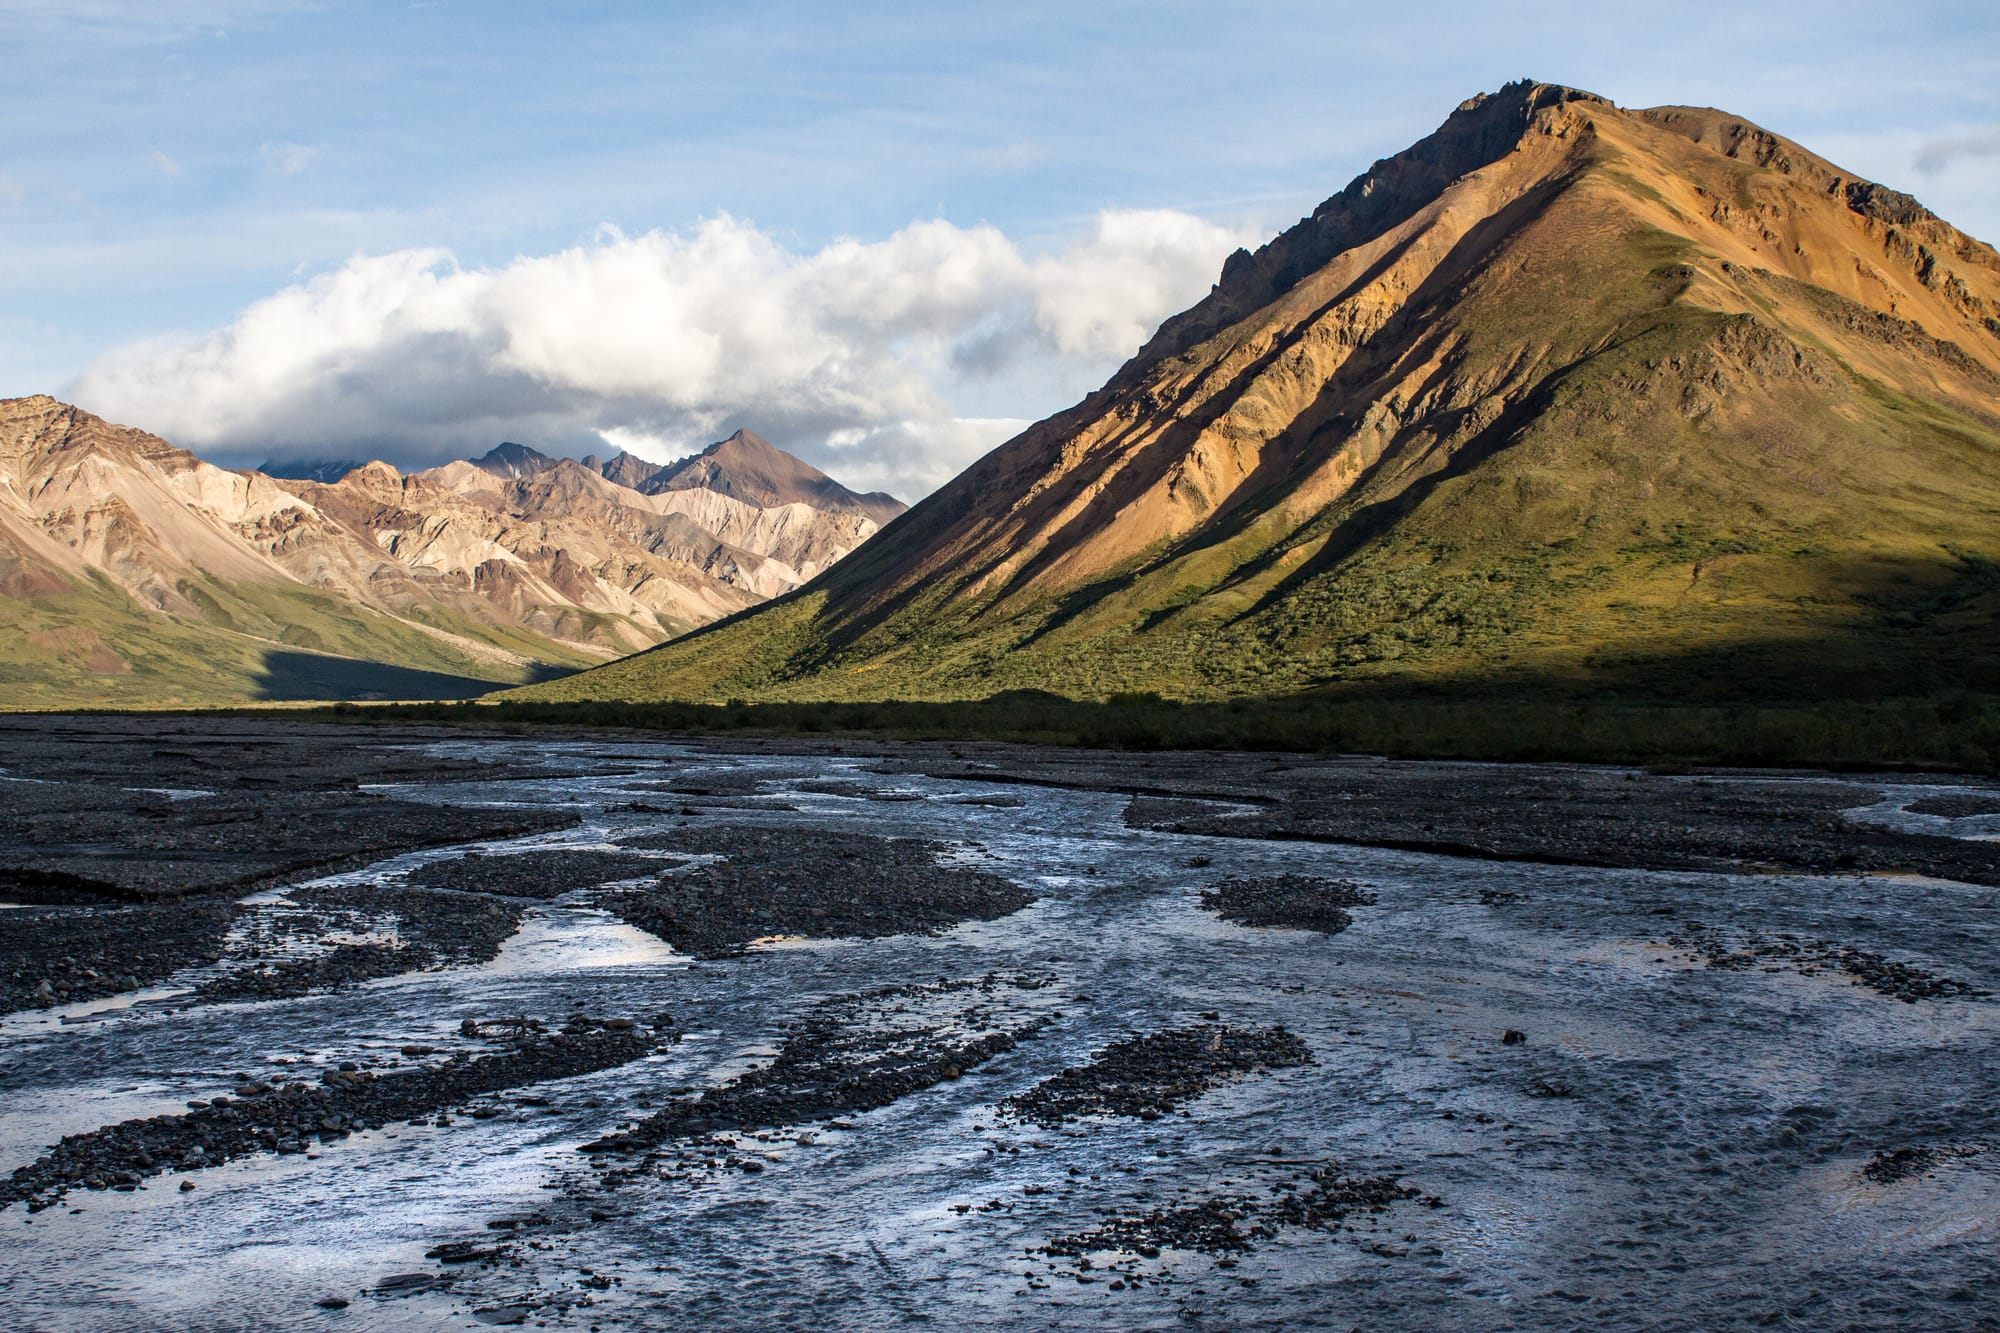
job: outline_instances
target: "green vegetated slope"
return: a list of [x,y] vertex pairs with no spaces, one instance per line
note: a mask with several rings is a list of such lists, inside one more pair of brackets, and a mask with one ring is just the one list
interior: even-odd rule
[[1744,700],[2000,691],[2000,258],[1902,196],[1847,176],[1797,146],[1715,111],[1625,111],[1574,91],[1519,84],[1462,108],[1435,137],[1384,163],[1258,254],[1234,257],[1212,297],[1169,324],[1103,391],[1008,443],[800,592],[649,652],[513,695],[523,700],[855,701],[972,699],[1023,688],[1092,700],[1140,690],[1186,699],[1536,688],[1634,698]]
[[[24,600],[0,594],[0,695],[12,709],[54,709],[78,706],[186,706],[333,698],[449,699],[469,697],[534,677],[526,670],[453,648],[449,643],[334,596],[282,585],[240,586],[190,580],[181,592],[206,613],[199,621],[173,617],[137,605],[125,591],[100,578],[79,578],[69,589]],[[540,644],[552,656],[557,645]]]

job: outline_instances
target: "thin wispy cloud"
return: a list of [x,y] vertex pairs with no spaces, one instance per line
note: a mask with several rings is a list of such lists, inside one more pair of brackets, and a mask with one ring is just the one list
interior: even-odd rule
[[1022,140],[980,152],[976,157],[981,164],[997,170],[1010,171],[1024,170],[1046,160],[1049,156],[1049,149],[1037,143]]
[[147,155],[146,162],[155,172],[164,177],[175,178],[182,174],[181,164],[163,151],[155,150]]
[[1964,161],[2000,157],[2000,126],[1980,132],[1936,139],[1925,143],[1914,160],[1915,169],[1927,176],[1934,177]]
[[6,0],[0,7],[0,34],[17,40],[81,33],[99,41],[122,45],[141,45],[174,40],[193,35],[226,33],[232,25],[322,8],[316,0],[176,0],[165,5],[154,0]]
[[259,156],[266,170],[281,176],[296,176],[309,169],[320,156],[320,150],[316,147],[286,142],[261,144],[259,151]]

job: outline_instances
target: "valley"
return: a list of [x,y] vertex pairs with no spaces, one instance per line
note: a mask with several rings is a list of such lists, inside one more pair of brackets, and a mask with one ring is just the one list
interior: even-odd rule
[[764,1332],[1265,1333],[2000,1329],[2000,80],[2000,6],[1683,5],[354,5],[1,3],[0,171],[0,1333]]

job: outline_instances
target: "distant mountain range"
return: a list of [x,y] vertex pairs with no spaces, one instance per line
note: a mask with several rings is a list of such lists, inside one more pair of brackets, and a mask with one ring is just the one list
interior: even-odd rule
[[1577,89],[1525,82],[1467,101],[1430,137],[1372,168],[1260,250],[1230,256],[1210,296],[1171,320],[1103,388],[991,452],[849,560],[757,610],[604,668],[516,692],[524,699],[952,699],[1034,688],[1087,699],[1135,690],[1206,699],[1384,688],[1469,690],[1528,681],[1676,699],[2000,689],[2000,256],[1916,203],[1724,111],[1681,106],[1630,111]]
[[0,403],[0,704],[35,707],[98,703],[212,703],[264,698],[464,695],[622,656],[793,589],[847,555],[905,507],[886,494],[859,495],[746,431],[664,468],[623,453],[608,463],[553,458],[519,444],[503,444],[482,457],[406,475],[386,463],[317,462],[281,469],[299,476],[221,469],[140,430],[114,425],[43,395]]

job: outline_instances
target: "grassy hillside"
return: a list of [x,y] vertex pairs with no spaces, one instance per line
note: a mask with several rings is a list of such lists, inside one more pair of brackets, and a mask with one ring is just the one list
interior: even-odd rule
[[1173,320],[1103,389],[996,450],[800,593],[621,662],[509,696],[524,701],[846,702],[975,700],[1026,688],[1087,702],[1138,692],[1189,701],[1426,696],[1803,704],[2000,691],[2000,256],[1897,193],[1851,177],[1797,145],[1711,109],[1624,110],[1579,91],[1524,83],[1466,103],[1434,135],[1373,169],[1255,254],[1233,256],[1211,296]]
[[101,577],[62,592],[25,601],[0,595],[0,699],[6,707],[29,710],[85,706],[134,707],[222,705],[249,700],[292,700],[373,697],[406,699],[465,698],[538,677],[534,672],[468,651],[337,597],[288,586],[249,587],[190,583],[186,591],[209,616],[207,624],[193,624],[142,608]]
[[1197,700],[1332,691],[1375,683],[1490,683],[1531,678],[1643,696],[1783,699],[2000,687],[2000,429],[1952,406],[1919,400],[1780,335],[1761,319],[1669,305],[1624,319],[1616,339],[1500,407],[1485,436],[1372,475],[1301,524],[1273,508],[1242,507],[1222,530],[1139,554],[1120,569],[1055,597],[967,599],[936,583],[862,616],[844,612],[841,586],[821,587],[620,664],[527,691],[536,699],[826,700],[969,699],[1030,687],[1088,700],[1136,690]]

